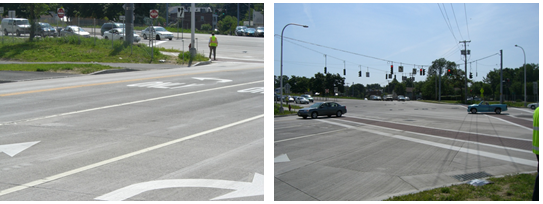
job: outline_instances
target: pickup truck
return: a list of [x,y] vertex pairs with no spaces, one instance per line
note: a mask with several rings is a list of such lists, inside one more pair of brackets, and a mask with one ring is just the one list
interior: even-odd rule
[[496,112],[494,113],[499,114],[503,111],[507,111],[507,105],[505,104],[493,104],[489,105],[488,102],[481,101],[479,104],[473,104],[469,106],[468,105],[467,112],[470,113],[475,114],[478,112]]

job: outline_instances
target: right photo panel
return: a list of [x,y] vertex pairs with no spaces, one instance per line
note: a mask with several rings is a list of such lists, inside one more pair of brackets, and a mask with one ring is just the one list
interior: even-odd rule
[[538,200],[538,161],[539,43],[539,3],[308,3],[275,3],[274,11],[274,201],[453,201]]

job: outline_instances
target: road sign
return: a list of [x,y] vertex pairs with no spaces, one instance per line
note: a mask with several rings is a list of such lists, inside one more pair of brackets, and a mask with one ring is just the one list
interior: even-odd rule
[[184,18],[184,9],[180,8],[178,8],[177,15],[178,18]]
[[154,9],[153,9],[151,10],[150,11],[150,18],[157,18],[158,16],[158,10]]
[[125,20],[125,16],[119,16],[119,20],[124,21]]
[[8,13],[8,17],[11,18],[15,18],[16,17],[15,13],[16,14],[15,10],[9,10]]
[[57,14],[59,18],[63,18],[65,14],[65,12],[63,8],[57,8]]

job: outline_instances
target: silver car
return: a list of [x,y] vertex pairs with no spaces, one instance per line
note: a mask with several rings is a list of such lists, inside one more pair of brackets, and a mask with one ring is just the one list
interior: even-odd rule
[[152,27],[148,27],[144,30],[142,31],[142,35],[143,39],[147,39],[149,37],[155,36],[156,38],[156,40],[167,39],[172,40],[173,38],[173,33],[172,33],[168,31],[164,28],[160,26],[154,26]]
[[[105,31],[103,35],[104,39],[105,39],[124,40],[126,36],[125,35],[125,29],[123,28],[115,28],[108,31]],[[134,42],[138,42],[142,39],[135,33],[133,33],[133,40]]]
[[82,37],[90,38],[90,33],[87,32],[82,28],[78,26],[70,26],[72,25],[68,26],[60,32],[60,36],[78,35]]
[[309,100],[304,97],[298,96],[300,97],[296,97],[295,102],[296,104],[300,103],[301,104],[309,104]]
[[538,103],[531,103],[526,106],[534,110],[538,107]]

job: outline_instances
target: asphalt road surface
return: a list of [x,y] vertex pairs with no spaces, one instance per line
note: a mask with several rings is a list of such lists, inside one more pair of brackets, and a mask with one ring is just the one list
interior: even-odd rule
[[263,63],[223,62],[202,66],[98,75],[84,75],[66,78],[26,81],[0,84],[0,176],[0,200],[7,201],[78,200],[174,200],[263,200],[264,150],[263,84],[264,74]]
[[398,102],[347,100],[338,100],[339,104],[347,106],[347,113],[342,117],[320,117],[316,119],[304,119],[296,116],[276,117],[274,121],[274,193],[274,200],[310,200],[382,200],[397,195],[407,194],[438,187],[461,183],[477,178],[536,171],[537,161],[531,149],[533,110],[525,108],[511,108],[500,116],[493,113],[468,114],[466,105],[434,104],[414,101]]

